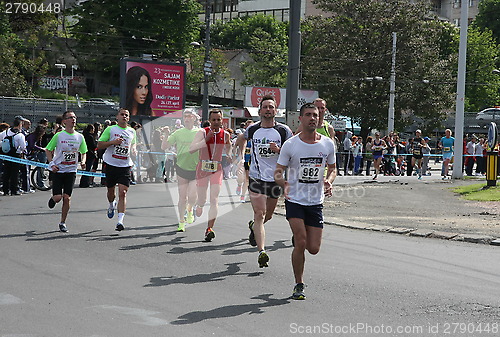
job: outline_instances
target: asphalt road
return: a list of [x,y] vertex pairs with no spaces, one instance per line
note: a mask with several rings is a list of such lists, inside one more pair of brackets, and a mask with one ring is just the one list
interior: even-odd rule
[[499,266],[500,250],[493,246],[420,238],[327,226],[324,231],[322,249],[317,256],[306,255],[306,301],[294,301],[289,298],[294,284],[290,260],[291,249],[290,230],[284,217],[276,216],[267,224],[267,249],[271,257],[269,269],[258,269],[256,251],[247,242],[247,223],[252,214],[250,204],[239,204],[236,196],[221,196],[221,215],[215,226],[216,238],[212,243],[203,243],[204,224],[200,221],[188,227],[186,233],[176,233],[176,196],[174,184],[143,184],[130,188],[129,207],[125,219],[126,231],[114,232],[114,222],[106,218],[105,188],[75,189],[68,224],[69,234],[57,232],[59,215],[46,207],[48,192],[15,197],[1,197],[0,252],[0,336],[208,336],[282,336],[305,335],[362,336],[498,336],[500,332]]

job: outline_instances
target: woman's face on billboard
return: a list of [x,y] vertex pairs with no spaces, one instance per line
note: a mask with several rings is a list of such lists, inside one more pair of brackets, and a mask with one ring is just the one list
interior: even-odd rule
[[148,80],[148,79],[146,75],[142,75],[134,91],[134,100],[139,104],[144,104],[149,91]]

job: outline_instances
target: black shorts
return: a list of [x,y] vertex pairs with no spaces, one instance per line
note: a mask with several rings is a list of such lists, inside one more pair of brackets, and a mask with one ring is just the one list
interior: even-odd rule
[[250,176],[249,181],[249,190],[255,193],[266,195],[271,198],[276,199],[277,199],[282,195],[283,191],[281,186],[274,182],[268,182],[257,179],[251,178]]
[[178,176],[189,181],[192,181],[196,179],[196,170],[192,171],[183,169],[176,164],[175,167],[177,176]]
[[105,175],[106,177],[106,185],[108,188],[113,187],[118,184],[121,184],[125,186],[129,187],[130,183],[131,174],[130,173],[131,167],[118,167],[110,165],[106,163]]
[[72,172],[68,173],[54,173],[52,176],[52,195],[60,195],[65,194],[71,196],[75,182],[76,178],[76,173]]
[[244,162],[244,169],[247,171],[249,171],[250,165],[250,163],[248,162]]
[[304,220],[304,225],[314,227],[323,228],[323,212],[322,214],[323,204],[316,205],[306,206],[295,203],[285,200],[286,217],[287,219],[294,218],[298,218]]

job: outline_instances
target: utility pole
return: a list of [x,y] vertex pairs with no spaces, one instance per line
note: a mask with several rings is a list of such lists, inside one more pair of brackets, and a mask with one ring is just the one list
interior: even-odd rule
[[455,127],[454,156],[454,161],[452,175],[452,179],[461,179],[463,176],[463,151],[464,117],[465,84],[466,78],[466,66],[467,44],[468,14],[468,0],[461,0],[460,32],[459,53],[457,88],[456,104]]
[[396,71],[395,73],[396,59],[397,33],[393,31],[392,36],[393,43],[392,46],[392,61],[391,65],[390,86],[390,97],[388,113],[388,127],[387,134],[394,131],[394,124],[395,114],[394,110],[395,98],[395,83]]
[[300,55],[301,45],[300,19],[301,7],[301,0],[290,0],[290,19],[289,42],[289,55],[286,97],[286,123],[292,130],[296,130],[298,126],[298,120],[297,107],[299,84]]
[[205,34],[205,47],[204,70],[203,90],[202,109],[202,121],[208,120],[209,103],[209,99],[208,88],[209,77],[212,73],[212,63],[210,60],[210,26],[211,0],[206,1],[205,26],[206,31]]

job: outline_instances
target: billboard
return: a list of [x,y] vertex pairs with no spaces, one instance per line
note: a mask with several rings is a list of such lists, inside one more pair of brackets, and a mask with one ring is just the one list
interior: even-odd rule
[[154,61],[136,60],[128,59],[121,59],[120,99],[121,107],[124,107],[130,111],[131,116],[152,116],[156,117],[165,116],[169,116],[184,108],[185,104],[185,93],[186,65],[182,63],[167,63]]
[[[268,95],[272,95],[275,99],[279,109],[286,109],[286,89],[282,88],[254,87],[245,87],[245,107],[258,107],[263,96]],[[310,90],[299,90],[298,94],[297,109],[298,111],[302,105],[309,102],[313,102],[318,96],[318,91]]]

